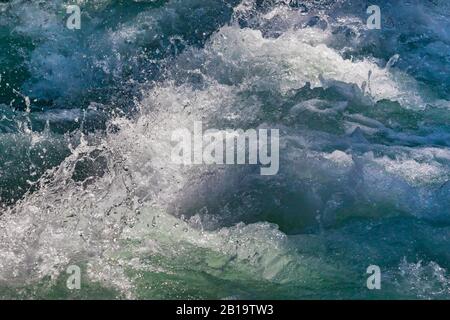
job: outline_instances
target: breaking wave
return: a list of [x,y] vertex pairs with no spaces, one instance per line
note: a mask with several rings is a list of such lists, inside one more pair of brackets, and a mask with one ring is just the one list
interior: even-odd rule
[[[83,11],[83,25],[80,32],[64,29],[64,1],[11,1],[0,3],[0,38],[7,50],[1,52],[0,95],[0,297],[101,298],[209,298],[230,299],[253,298],[449,298],[450,157],[449,62],[449,4],[445,1],[381,1],[385,29],[367,30],[366,1],[278,1],[272,0],[78,1]],[[170,162],[171,132],[181,127],[192,127],[195,120],[215,129],[268,127],[280,129],[280,172],[274,176],[260,176],[257,166],[177,165]],[[75,264],[83,268],[83,288],[75,293],[65,290],[66,267]],[[375,293],[366,289],[366,268],[375,263],[383,272],[383,290]]]

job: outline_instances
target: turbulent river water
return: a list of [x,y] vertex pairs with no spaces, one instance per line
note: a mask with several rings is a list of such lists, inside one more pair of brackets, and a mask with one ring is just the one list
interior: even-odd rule
[[[371,2],[356,0],[100,0],[67,2],[60,0],[0,0],[0,298],[126,298],[305,299],[450,298],[450,2],[446,0],[378,0]],[[178,165],[170,162],[171,133],[179,127],[188,127],[198,120],[208,129],[275,127],[280,131],[280,167],[277,175],[261,176],[256,165]],[[366,8],[372,3],[381,6],[382,21],[381,30],[368,30]],[[67,4],[78,4],[81,9],[81,30],[67,29]],[[67,267],[73,265],[81,267],[81,290],[67,290]],[[382,290],[369,290],[366,285],[369,265],[380,266]]]

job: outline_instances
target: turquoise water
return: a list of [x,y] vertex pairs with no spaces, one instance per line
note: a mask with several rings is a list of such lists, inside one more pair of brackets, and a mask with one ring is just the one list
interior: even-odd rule
[[[450,295],[450,6],[449,1],[373,1],[381,7],[382,29],[367,29],[367,1],[188,0],[2,1],[0,10],[0,298],[29,299],[141,299],[448,299]],[[177,165],[170,162],[171,132],[201,120],[207,129],[270,127],[280,129],[280,170],[276,176],[261,176],[258,165]],[[81,30],[68,30],[65,5],[75,3],[81,7]],[[73,264],[81,268],[81,290],[68,290],[66,269]],[[368,266],[377,264],[381,271],[381,290],[367,289]]]

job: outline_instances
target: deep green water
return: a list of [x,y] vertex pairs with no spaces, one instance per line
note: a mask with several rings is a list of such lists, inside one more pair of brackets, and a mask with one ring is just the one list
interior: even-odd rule
[[[168,299],[191,298],[226,299],[444,299],[450,298],[450,4],[446,1],[374,1],[382,11],[382,30],[367,30],[367,1],[171,0],[113,0],[79,1],[83,21],[79,31],[66,28],[66,0],[41,1],[2,0],[0,10],[0,299],[86,299],[93,298]],[[200,120],[210,129],[277,127],[280,131],[280,172],[274,176],[261,176],[256,166],[181,166],[170,163],[171,132]],[[68,290],[66,268],[72,264],[81,267],[81,290]],[[368,290],[366,268],[372,264],[381,268],[381,290]]]

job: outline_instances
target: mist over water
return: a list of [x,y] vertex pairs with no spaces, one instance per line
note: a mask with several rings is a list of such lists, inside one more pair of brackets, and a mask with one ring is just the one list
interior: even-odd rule
[[[0,1],[0,298],[135,298],[294,299],[324,298],[347,299],[450,298],[450,71],[450,4],[446,1],[375,1],[382,11],[382,30],[367,29],[367,1],[185,0],[77,1],[83,14],[81,30],[66,29],[65,0],[35,1]],[[275,128],[280,130],[280,163],[278,175],[261,177],[258,165],[180,165],[170,162],[171,133],[180,128],[191,128],[199,120],[207,130]],[[78,265],[82,271],[82,290],[67,290],[67,266]],[[368,290],[366,268],[378,264],[382,273],[382,290]]]

